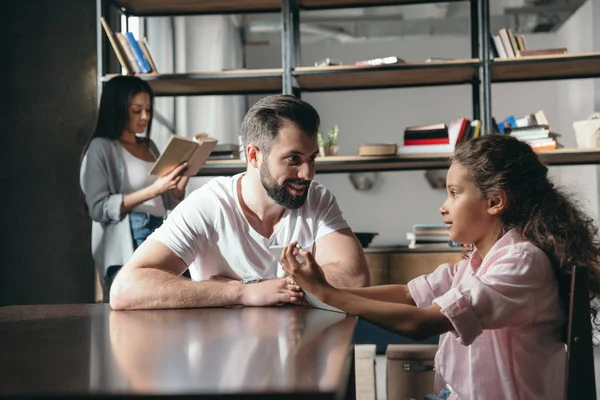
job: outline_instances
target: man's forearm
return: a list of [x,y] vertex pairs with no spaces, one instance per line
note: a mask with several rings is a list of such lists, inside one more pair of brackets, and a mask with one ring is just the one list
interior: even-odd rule
[[242,304],[242,284],[234,281],[228,283],[218,282],[196,282],[180,277],[168,272],[152,268],[137,268],[129,269],[123,268],[119,273],[111,289],[110,298],[111,307],[116,310],[133,309],[187,308],[200,307],[212,307]]

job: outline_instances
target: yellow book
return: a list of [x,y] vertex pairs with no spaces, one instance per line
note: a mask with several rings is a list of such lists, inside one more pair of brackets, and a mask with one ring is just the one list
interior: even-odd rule
[[186,171],[184,173],[185,176],[195,176],[203,166],[217,143],[217,139],[213,138],[206,134],[202,133],[195,135],[195,139],[190,139],[174,134],[169,137],[164,150],[156,161],[149,174],[161,176],[169,173],[176,167],[184,162],[188,163]]

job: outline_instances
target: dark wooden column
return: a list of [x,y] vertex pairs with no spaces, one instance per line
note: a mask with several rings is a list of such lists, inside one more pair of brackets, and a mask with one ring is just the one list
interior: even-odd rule
[[1,184],[2,242],[0,257],[0,305],[89,302],[93,300],[93,263],[90,252],[90,222],[84,211],[78,183],[78,173],[81,150],[94,125],[97,104],[96,5],[95,0],[37,1],[7,0],[1,6],[3,38],[1,64],[2,88],[2,113],[7,122],[2,124]]

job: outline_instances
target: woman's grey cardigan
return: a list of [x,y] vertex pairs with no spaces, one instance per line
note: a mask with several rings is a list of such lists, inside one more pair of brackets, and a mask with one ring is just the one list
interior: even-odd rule
[[[94,138],[91,142],[83,159],[80,174],[80,183],[92,221],[92,234],[91,247],[94,260],[102,281],[109,266],[115,265],[122,266],[130,258],[134,251],[132,234],[130,224],[129,213],[121,213],[121,208],[123,197],[121,190],[124,172],[124,161],[121,146],[118,141],[105,138]],[[161,195],[166,209],[173,209],[179,202],[168,193]],[[156,158],[159,154],[158,147],[150,140],[149,148]]]

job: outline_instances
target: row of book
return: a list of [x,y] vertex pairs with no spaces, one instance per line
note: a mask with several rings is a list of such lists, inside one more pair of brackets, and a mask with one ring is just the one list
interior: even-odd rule
[[[466,118],[459,118],[448,123],[440,123],[431,125],[411,126],[405,129],[403,139],[403,146],[398,147],[397,154],[420,154],[443,153],[452,153],[459,143],[478,137],[485,133],[481,131],[482,124],[480,120],[470,120]],[[513,115],[498,123],[492,118],[492,133],[503,134],[508,134],[528,143],[535,150],[550,150],[563,147],[557,140],[560,134],[551,131],[550,126],[543,110],[539,110],[535,113],[517,119]]]
[[412,232],[407,232],[408,247],[411,248],[436,247],[442,247],[446,246],[455,247],[464,247],[463,245],[450,240],[449,233],[445,225],[414,224]]
[[519,118],[512,116],[508,117],[496,126],[498,133],[508,134],[515,137],[519,140],[527,142],[535,151],[547,150],[551,150],[564,147],[558,141],[560,134],[552,131],[548,121],[542,109],[535,113]]
[[104,17],[100,18],[103,28],[122,67],[126,70],[127,74],[152,73],[158,73],[155,63],[150,51],[150,48],[145,38],[137,40],[132,32],[120,33],[122,32],[113,32]]
[[537,49],[527,50],[525,39],[523,35],[513,33],[510,29],[503,28],[498,31],[498,34],[491,35],[492,43],[492,56],[496,58],[514,58],[535,56],[552,55],[564,54],[567,53],[567,49],[563,47],[559,48]]

